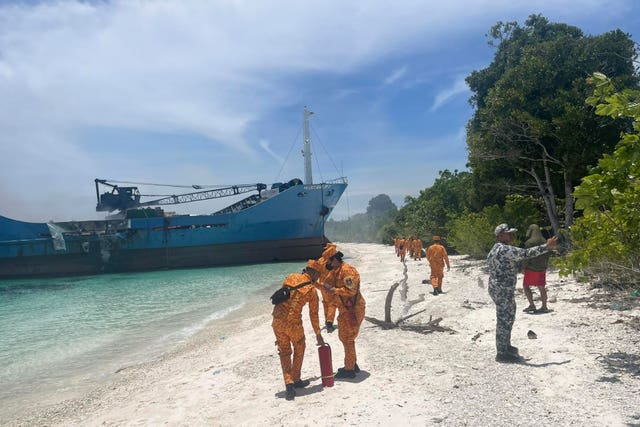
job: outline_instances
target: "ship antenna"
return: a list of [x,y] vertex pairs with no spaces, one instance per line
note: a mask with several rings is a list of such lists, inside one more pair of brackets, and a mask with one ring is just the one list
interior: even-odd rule
[[309,117],[313,114],[305,105],[304,110],[304,148],[303,152],[305,173],[305,184],[313,184],[312,174],[311,159],[310,137],[309,124]]

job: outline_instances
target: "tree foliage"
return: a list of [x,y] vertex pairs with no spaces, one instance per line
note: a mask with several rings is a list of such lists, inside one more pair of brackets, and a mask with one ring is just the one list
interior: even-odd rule
[[596,107],[596,114],[618,120],[627,118],[633,120],[630,131],[622,133],[613,153],[604,155],[589,175],[585,176],[579,186],[575,189],[576,207],[583,212],[583,216],[577,220],[571,232],[575,250],[567,256],[566,271],[584,270],[606,282],[637,282],[640,273],[640,89],[627,89],[616,91],[614,83],[602,73],[594,73],[589,81],[595,85],[593,95],[587,99],[587,103]]
[[392,227],[388,227],[397,236],[417,236],[423,240],[434,235],[447,236],[447,223],[449,219],[471,209],[470,202],[472,198],[472,189],[470,184],[471,174],[467,172],[462,172],[445,170],[439,172],[439,176],[431,187],[421,190],[419,196],[414,198],[409,196],[405,197],[405,205],[399,210]]
[[484,258],[495,242],[493,231],[496,225],[505,222],[520,228],[516,235],[520,241],[524,240],[526,229],[529,224],[536,224],[544,228],[549,225],[543,221],[544,215],[538,199],[534,197],[513,194],[506,197],[504,206],[495,205],[487,206],[479,212],[473,212],[460,215],[451,219],[447,225],[449,232],[449,238],[448,243],[454,247],[458,252],[467,254],[475,258]]
[[390,216],[395,214],[398,210],[396,205],[392,201],[388,195],[384,194],[380,194],[369,201],[366,213],[370,219],[375,220]]
[[[467,143],[469,151],[469,164],[474,174],[477,193],[484,199],[484,204],[502,203],[505,195],[510,193],[535,194],[543,199],[548,219],[554,230],[558,231],[563,220],[570,225],[574,219],[572,189],[602,154],[612,151],[620,131],[628,128],[629,123],[593,114],[593,107],[583,103],[590,90],[584,78],[595,71],[607,72],[617,81],[626,85],[637,85],[633,63],[636,56],[634,44],[629,35],[617,30],[597,36],[585,36],[580,29],[564,24],[551,23],[541,15],[531,15],[522,27],[514,22],[497,24],[491,29],[492,45],[497,46],[494,61],[485,69],[473,72],[466,80],[474,94],[470,100],[476,110],[467,127]],[[558,199],[564,199],[564,210],[560,211],[557,205]]]

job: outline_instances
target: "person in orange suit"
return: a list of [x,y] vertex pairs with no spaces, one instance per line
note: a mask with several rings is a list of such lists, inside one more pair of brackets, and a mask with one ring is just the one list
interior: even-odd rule
[[414,260],[416,260],[420,261],[422,256],[422,252],[423,246],[421,239],[420,240],[417,236],[414,241]]
[[296,395],[296,388],[305,387],[310,384],[309,380],[301,380],[301,370],[305,349],[305,335],[302,322],[302,310],[305,304],[309,304],[309,316],[316,338],[318,347],[325,344],[321,334],[318,315],[319,303],[316,289],[312,284],[318,280],[322,266],[315,260],[309,260],[306,267],[302,273],[294,273],[287,276],[283,283],[283,287],[294,287],[305,283],[309,285],[291,291],[290,299],[275,306],[272,313],[273,317],[272,326],[275,336],[282,369],[283,376],[286,388],[285,396],[287,400],[293,400]]
[[360,370],[357,364],[355,341],[365,314],[365,301],[360,291],[360,277],[358,271],[353,267],[342,260],[344,253],[339,252],[332,256],[327,264],[327,268],[334,272],[334,284],[325,284],[327,291],[334,296],[338,309],[338,334],[344,348],[344,367],[339,369],[334,378],[354,378]]
[[407,249],[408,239],[404,239],[404,237],[402,237],[399,243],[399,254],[401,262],[405,262],[406,253]]
[[450,266],[447,251],[441,243],[439,236],[433,236],[433,244],[427,249],[426,256],[428,262],[429,262],[431,270],[430,280],[433,287],[433,296],[442,293],[442,286],[444,274],[444,267],[446,263],[447,271],[450,271]]
[[411,236],[409,240],[408,247],[408,252],[410,259],[415,259],[415,237]]
[[326,289],[322,285],[329,282],[332,275],[332,272],[325,267],[328,261],[337,251],[337,246],[333,243],[327,243],[321,256],[318,260],[318,262],[321,266],[320,276],[315,286],[321,291],[323,308],[326,329],[329,334],[336,329],[334,323],[336,308],[335,302],[333,301],[334,297],[328,293]]

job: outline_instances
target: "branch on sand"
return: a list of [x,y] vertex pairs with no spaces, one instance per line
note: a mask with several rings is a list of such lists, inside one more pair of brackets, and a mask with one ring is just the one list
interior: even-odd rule
[[[441,317],[433,319],[431,315],[427,324],[405,324],[404,321],[425,311],[424,309],[412,314],[402,317],[395,322],[391,321],[391,308],[393,296],[396,289],[403,283],[403,290],[408,288],[407,284],[406,263],[404,269],[404,278],[399,282],[394,283],[390,288],[387,294],[385,302],[385,321],[365,315],[364,319],[380,327],[385,330],[398,328],[402,330],[407,330],[425,334],[435,332],[450,332],[455,333],[456,331],[450,328],[438,325],[443,320]],[[405,308],[405,312],[411,306],[420,302],[424,301],[424,294],[421,294],[419,298],[408,302]],[[406,300],[406,290],[405,292],[403,300]]]

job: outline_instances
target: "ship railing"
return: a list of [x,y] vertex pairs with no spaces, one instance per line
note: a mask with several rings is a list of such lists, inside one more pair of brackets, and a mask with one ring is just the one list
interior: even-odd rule
[[324,183],[329,184],[347,184],[347,178],[345,177],[339,177],[337,178],[325,181]]

